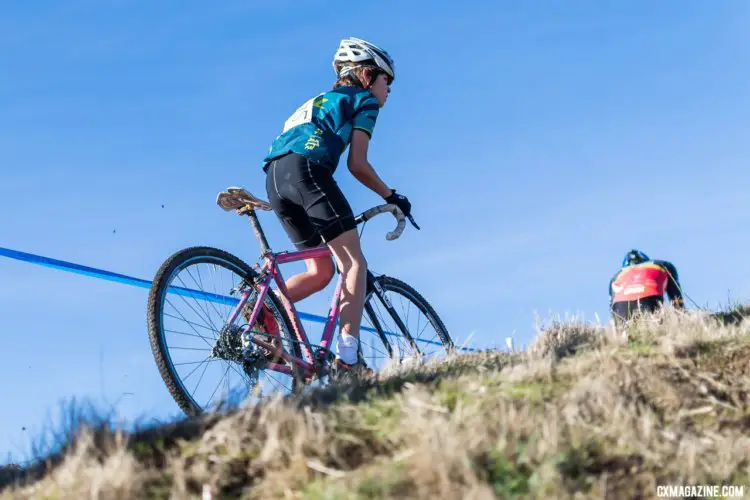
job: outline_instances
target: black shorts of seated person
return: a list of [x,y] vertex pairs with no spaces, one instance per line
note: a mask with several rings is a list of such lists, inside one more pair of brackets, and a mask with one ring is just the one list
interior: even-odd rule
[[280,220],[285,231],[295,247],[299,250],[316,247],[330,242],[340,235],[357,227],[351,207],[333,177],[333,168],[314,161],[295,153],[290,153],[270,162],[267,167],[266,189],[269,201]]

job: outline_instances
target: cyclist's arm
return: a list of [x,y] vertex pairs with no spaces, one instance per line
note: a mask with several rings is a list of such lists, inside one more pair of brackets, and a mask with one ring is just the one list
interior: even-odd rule
[[675,266],[671,263],[667,261],[657,261],[658,265],[666,269],[669,275],[666,291],[667,295],[675,308],[684,308],[683,296],[679,282],[679,277]]
[[390,195],[392,191],[381,179],[370,164],[367,158],[370,136],[364,131],[360,129],[354,129],[352,135],[348,158],[348,167],[354,177],[377,194],[384,198]]

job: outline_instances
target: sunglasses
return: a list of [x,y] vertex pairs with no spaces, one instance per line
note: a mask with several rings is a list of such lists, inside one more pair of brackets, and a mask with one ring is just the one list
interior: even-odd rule
[[375,80],[378,76],[382,74],[386,76],[388,86],[391,86],[393,82],[393,77],[383,70],[379,68],[375,74],[374,78]]

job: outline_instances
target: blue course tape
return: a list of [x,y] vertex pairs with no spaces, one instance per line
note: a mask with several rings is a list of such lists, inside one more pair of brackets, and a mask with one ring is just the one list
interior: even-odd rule
[[[150,280],[145,280],[109,271],[42,256],[1,247],[0,248],[0,256],[68,272],[142,288],[150,289],[152,284]],[[170,286],[170,291],[178,295],[202,298],[207,301],[229,305],[236,305],[240,301],[233,297],[219,295],[181,287]],[[324,324],[328,321],[325,317],[299,311],[298,315],[301,320],[306,320]],[[442,345],[441,343],[429,340],[417,339],[418,342],[436,345]],[[459,346],[458,350],[471,351],[477,351],[475,349]],[[362,330],[377,333],[375,329],[362,326]],[[389,332],[385,333],[390,336],[399,337],[402,335]]]

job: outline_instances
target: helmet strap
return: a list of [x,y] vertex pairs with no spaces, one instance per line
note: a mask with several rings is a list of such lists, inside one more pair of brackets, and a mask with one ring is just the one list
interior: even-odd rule
[[340,78],[348,76],[357,82],[364,87],[364,85],[354,72],[355,69],[360,67],[363,65],[356,65],[354,66],[347,66],[341,69],[339,73]]
[[373,82],[370,82],[370,86],[365,86],[364,82],[361,81],[356,75],[353,70],[357,68],[366,67],[372,67],[378,69],[377,66],[358,64],[360,65],[350,66],[344,67],[339,73],[339,77],[349,76],[351,78],[361,85],[363,89],[369,90]]

